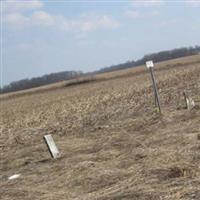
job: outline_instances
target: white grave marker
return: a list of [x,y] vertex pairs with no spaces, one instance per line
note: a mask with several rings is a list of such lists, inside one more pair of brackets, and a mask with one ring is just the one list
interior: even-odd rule
[[146,65],[147,68],[154,67],[153,61],[148,61],[147,60]]
[[152,60],[146,62],[146,66],[149,70],[151,75],[153,86],[154,93],[155,97],[155,105],[159,108],[159,112],[161,113],[161,109],[159,97],[156,83],[153,70],[154,64]]
[[188,110],[192,110],[195,106],[195,103],[193,99],[189,96],[187,96],[189,95],[185,93],[187,92],[183,92],[184,98],[185,98],[186,106]]
[[187,97],[189,98],[186,98],[187,109],[190,110],[191,110],[195,107],[195,103],[193,99],[191,97]]
[[49,134],[50,135],[45,135],[44,138],[46,142],[47,145],[52,157],[55,159],[60,157],[60,154],[58,149],[54,141],[52,136]]

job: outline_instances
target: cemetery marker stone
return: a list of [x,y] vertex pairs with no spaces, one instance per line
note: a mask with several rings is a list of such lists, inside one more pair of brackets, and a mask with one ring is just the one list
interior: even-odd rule
[[52,157],[55,159],[60,157],[60,154],[58,149],[54,141],[52,136],[49,134],[50,135],[45,135],[44,138],[50,152]]

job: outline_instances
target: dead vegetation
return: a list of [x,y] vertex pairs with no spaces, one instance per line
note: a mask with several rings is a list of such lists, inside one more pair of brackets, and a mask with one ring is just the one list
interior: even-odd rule
[[[163,112],[161,117],[155,111],[150,76],[144,67],[98,75],[94,79],[103,81],[93,81],[86,84],[76,84],[71,87],[65,87],[66,82],[52,90],[38,90],[32,93],[16,95],[17,94],[1,97],[1,111],[0,126],[1,130],[0,141],[1,158],[0,163],[0,191],[2,200],[19,199],[43,199],[54,200],[58,199],[109,200],[133,199],[138,200],[159,200],[163,199],[176,200],[200,200],[200,142],[199,138],[200,128],[200,110],[198,106],[191,111],[185,110],[183,91],[187,91],[193,99],[200,99],[200,56],[189,57],[159,64],[155,73],[160,95]],[[52,134],[61,153],[61,158],[57,160],[51,159],[43,139],[44,134]],[[17,179],[8,181],[7,177],[17,173],[22,175]]]

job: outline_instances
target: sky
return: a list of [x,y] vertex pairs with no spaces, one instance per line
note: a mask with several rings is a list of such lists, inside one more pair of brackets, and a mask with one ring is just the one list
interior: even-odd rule
[[86,72],[93,71],[108,66],[125,62],[131,60],[136,60],[146,54],[180,47],[200,45],[200,0],[182,0],[176,1],[168,0],[145,0],[141,1],[133,0],[128,1],[112,0],[92,0],[94,1],[75,0],[0,0],[1,32],[1,69],[1,87],[13,81],[28,78],[35,77],[54,72],[76,70]]

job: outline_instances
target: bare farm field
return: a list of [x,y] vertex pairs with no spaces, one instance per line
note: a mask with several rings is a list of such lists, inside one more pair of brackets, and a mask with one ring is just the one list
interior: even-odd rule
[[[155,64],[155,75],[159,91],[162,110],[162,115],[158,114],[155,109],[150,75],[144,66],[94,76],[87,82],[87,76],[82,80],[75,80],[35,89],[0,96],[0,199],[7,200],[121,200],[200,200],[200,55]],[[47,133],[52,135],[62,156],[55,160],[51,158],[43,138]],[[196,104],[195,108],[190,111],[186,110],[183,95],[184,90],[192,97]],[[21,174],[17,179],[10,180],[7,178],[15,174]]]

